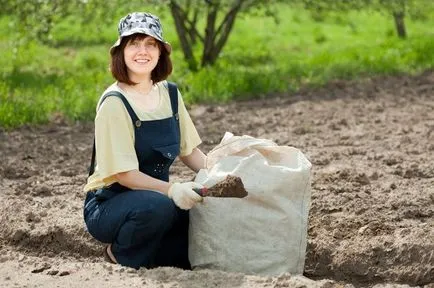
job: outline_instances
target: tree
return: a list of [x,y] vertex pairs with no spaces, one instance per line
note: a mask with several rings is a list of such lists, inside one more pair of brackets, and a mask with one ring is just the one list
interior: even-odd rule
[[425,17],[433,8],[433,1],[423,0],[347,0],[343,1],[327,0],[301,0],[300,2],[308,9],[317,13],[326,13],[329,11],[343,11],[363,9],[369,9],[382,12],[393,17],[397,36],[403,39],[407,37],[407,32],[405,22],[405,17],[408,15],[416,18]]
[[41,0],[35,1],[17,0],[13,1],[7,0],[0,0],[0,4],[2,8],[0,16],[7,15],[12,15],[13,17],[11,24],[18,33],[16,36],[22,40],[35,39],[45,44],[49,43],[51,36],[50,32],[54,25],[63,18],[72,13],[78,5],[85,3],[81,1],[57,0]]
[[[177,33],[185,59],[190,69],[194,71],[198,70],[199,63],[192,50],[199,40],[202,50],[200,65],[202,67],[209,65],[213,65],[217,60],[228,39],[237,18],[241,13],[254,13],[260,11],[269,16],[276,16],[275,11],[271,10],[276,5],[270,5],[276,3],[285,1],[270,0],[266,1],[256,0],[207,0],[197,1],[187,0],[183,1],[179,0],[168,0],[171,14],[174,20]],[[199,32],[199,20],[202,15],[205,22],[203,33]]]
[[412,0],[397,0],[389,1],[381,0],[375,4],[392,14],[395,23],[395,27],[398,37],[405,39],[407,35],[405,23],[406,9],[408,13],[410,7],[411,9],[411,5],[416,1]]
[[9,25],[18,33],[13,33],[21,44],[34,40],[47,45],[51,45],[56,44],[52,36],[52,30],[55,25],[69,17],[74,17],[74,23],[91,23],[96,26],[97,30],[105,25],[110,25],[114,19],[106,16],[120,9],[127,10],[131,6],[139,7],[144,2],[140,0],[121,1],[117,0],[108,1],[104,0],[34,0],[0,0],[0,16],[11,16]]
[[[276,17],[274,3],[283,2],[286,0],[132,0],[128,1],[114,0],[110,1],[100,0],[40,0],[36,1],[18,0],[13,1],[7,0],[0,0],[2,8],[1,14],[13,15],[14,21],[10,24],[22,33],[17,38],[23,40],[36,40],[45,44],[53,44],[51,40],[51,30],[56,23],[69,16],[75,16],[83,22],[94,21],[96,17],[103,23],[107,23],[108,19],[114,21],[106,16],[114,11],[132,6],[137,7],[142,3],[146,6],[153,5],[153,7],[161,9],[169,7],[170,12],[174,20],[176,30],[186,62],[191,70],[195,71],[202,67],[215,64],[228,39],[237,18],[240,14],[253,13]],[[199,61],[194,52],[195,46],[200,46],[201,54]]]

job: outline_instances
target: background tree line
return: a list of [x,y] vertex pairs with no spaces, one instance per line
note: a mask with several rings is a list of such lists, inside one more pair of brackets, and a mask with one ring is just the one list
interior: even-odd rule
[[[75,17],[82,23],[96,21],[101,25],[111,25],[116,18],[111,16],[111,12],[121,7],[126,11],[131,7],[141,3],[145,5],[152,5],[157,10],[168,9],[173,20],[185,61],[191,71],[197,71],[203,67],[215,64],[229,38],[236,19],[251,14],[258,16],[271,17],[278,23],[279,19],[276,15],[276,3],[308,9],[316,21],[321,21],[328,13],[337,11],[342,12],[361,9],[375,11],[380,11],[387,17],[394,21],[397,36],[403,39],[407,38],[406,17],[422,19],[428,16],[434,5],[432,0],[347,0],[343,1],[329,0],[171,0],[133,0],[129,1],[113,0],[109,1],[103,0],[14,0],[0,0],[1,9],[0,14],[13,16],[9,26],[18,32],[15,40],[18,45],[23,45],[29,40],[35,40],[47,45],[55,45],[51,33],[53,26],[66,17]],[[194,53],[195,47],[199,47],[200,55]]]

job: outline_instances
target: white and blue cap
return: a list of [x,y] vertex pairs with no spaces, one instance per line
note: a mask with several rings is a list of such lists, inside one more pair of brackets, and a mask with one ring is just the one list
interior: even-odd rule
[[110,48],[110,52],[114,48],[120,45],[121,41],[123,37],[138,33],[149,35],[162,43],[169,55],[171,52],[171,45],[163,39],[163,34],[162,27],[160,21],[158,17],[149,13],[143,12],[134,12],[127,15],[121,19],[119,23],[118,28],[119,37],[115,44]]

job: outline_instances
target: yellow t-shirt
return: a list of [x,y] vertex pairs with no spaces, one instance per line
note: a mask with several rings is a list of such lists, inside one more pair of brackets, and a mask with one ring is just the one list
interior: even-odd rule
[[[88,179],[87,183],[84,188],[84,191],[92,190],[107,186],[115,182],[114,175],[118,173],[132,170],[139,169],[138,161],[134,146],[134,139],[135,137],[133,124],[130,116],[121,99],[117,97],[107,97],[101,105],[101,96],[97,106],[97,112],[95,120],[95,138],[96,150],[95,171]],[[145,111],[138,106],[116,83],[107,88],[103,95],[110,91],[117,91],[123,94],[140,120],[144,121],[165,119],[173,115],[169,94],[164,81],[156,84],[154,93],[159,93],[159,97],[160,101],[156,109],[149,111]],[[180,155],[185,156],[190,154],[194,148],[201,144],[201,140],[184,104],[180,93],[178,90],[178,108],[180,132]]]

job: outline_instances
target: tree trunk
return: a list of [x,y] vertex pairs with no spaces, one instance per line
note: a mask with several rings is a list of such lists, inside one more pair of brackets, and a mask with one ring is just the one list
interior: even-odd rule
[[212,52],[214,47],[215,33],[215,25],[217,16],[218,8],[218,4],[210,4],[208,9],[207,16],[207,21],[206,25],[205,32],[203,47],[202,61],[201,62],[202,67],[207,65],[211,63],[212,56]]
[[174,1],[171,1],[170,6],[170,10],[175,23],[175,25],[180,42],[184,57],[188,64],[189,69],[193,71],[198,71],[197,63],[192,50],[192,44],[187,37],[189,35],[187,31],[186,22],[185,16]]
[[[208,46],[204,51],[201,66],[213,65],[215,63],[222,49],[226,43],[234,24],[237,15],[241,8],[243,0],[238,0],[231,8],[229,12],[225,16],[217,30],[215,30],[215,24],[212,27],[212,33],[211,46]],[[214,24],[216,22],[214,18]]]
[[394,12],[393,15],[396,29],[398,37],[404,39],[407,37],[406,29],[405,24],[405,13],[401,11],[402,12]]
[[229,10],[224,17],[220,25],[217,25],[217,21],[219,9],[223,10],[221,3],[222,0],[206,1],[208,6],[205,34],[201,35],[197,29],[198,15],[200,7],[193,5],[194,1],[187,0],[183,9],[176,0],[171,0],[169,5],[183,53],[184,57],[188,64],[190,70],[194,71],[198,71],[198,64],[193,53],[193,46],[198,39],[203,45],[201,67],[212,65],[217,61],[218,57],[227,41],[233,27],[238,12],[241,11],[243,4],[247,4],[243,7],[248,8],[257,3],[256,1],[234,0]]
[[196,44],[197,40],[196,36],[196,32],[195,30],[197,25],[198,15],[199,12],[198,7],[195,7],[193,12],[193,16],[191,22],[190,28],[189,31],[189,35],[192,45]]

